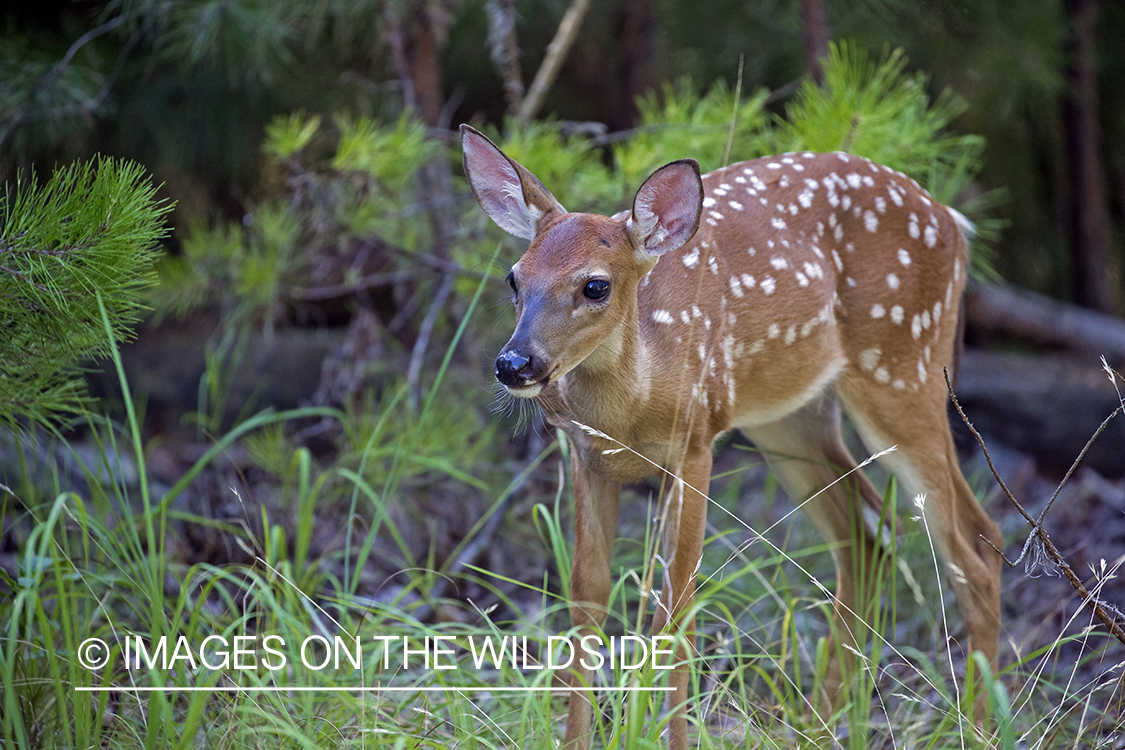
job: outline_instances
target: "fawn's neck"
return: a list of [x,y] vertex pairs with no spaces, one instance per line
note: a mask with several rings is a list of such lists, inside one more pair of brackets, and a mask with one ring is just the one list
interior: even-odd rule
[[588,357],[558,382],[558,393],[568,414],[560,416],[600,430],[621,440],[630,439],[638,415],[648,401],[652,386],[647,346],[640,333],[637,306],[633,304],[620,324]]

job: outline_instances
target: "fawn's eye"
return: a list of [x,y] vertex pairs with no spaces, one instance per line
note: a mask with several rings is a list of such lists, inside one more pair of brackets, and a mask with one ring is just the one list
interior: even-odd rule
[[592,300],[601,300],[608,294],[610,286],[608,281],[601,279],[595,279],[586,283],[583,292],[585,297]]
[[507,277],[507,281],[513,293],[518,292],[516,281],[514,276],[514,272],[509,272]]

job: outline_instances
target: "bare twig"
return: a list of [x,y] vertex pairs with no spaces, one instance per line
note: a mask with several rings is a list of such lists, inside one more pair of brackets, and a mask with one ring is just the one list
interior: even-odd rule
[[417,413],[421,390],[420,376],[428,343],[438,316],[452,293],[455,277],[453,273],[446,273],[419,329],[418,337],[413,349],[407,375],[408,390],[407,395],[408,401],[411,411]]
[[[514,500],[519,495],[534,472],[542,462],[557,446],[548,444],[546,439],[539,431],[532,429],[524,461],[520,463],[521,468],[510,483],[501,502],[497,505],[474,538],[468,542],[453,561],[446,565],[429,593],[429,601],[436,603],[447,596],[451,586],[456,585],[454,580],[466,567],[476,564],[477,560],[483,555],[494,541],[495,535]],[[428,606],[415,614],[418,619],[425,619],[431,612]]]
[[[1087,589],[1057,549],[1042,525],[1043,517],[1058,494],[1057,490],[1038,520],[1032,518],[1006,486],[995,467],[982,437],[969,420],[959,403],[951,385],[947,368],[942,368],[951,400],[957,412],[980,446],[990,469],[1009,501],[1027,521],[1033,527],[1020,558],[1013,562],[987,538],[981,536],[1001,557],[1010,567],[1019,563],[1027,552],[1029,544],[1038,549],[1032,552],[1033,557],[1046,557],[1059,569],[1102,623],[1121,643],[1125,645],[1125,630],[1118,620],[1119,614],[1116,608],[1105,604]],[[1067,473],[1067,479],[1092,442],[1101,432],[1110,419],[1125,411],[1125,403],[1105,420],[1080,454]]]
[[293,287],[289,289],[289,294],[294,298],[307,301],[329,299],[368,290],[375,287],[398,283],[415,279],[423,274],[417,270],[404,270],[391,272],[372,274],[363,277],[351,283],[344,283],[313,287]]
[[526,124],[536,116],[550,87],[554,82],[562,65],[576,38],[583,19],[590,5],[590,0],[573,0],[562,19],[555,36],[547,48],[545,57],[519,109],[519,119]]
[[67,51],[62,59],[36,83],[35,90],[40,91],[50,86],[63,72],[78,51],[89,42],[111,31],[126,21],[125,15],[121,15],[87,32],[77,39]]

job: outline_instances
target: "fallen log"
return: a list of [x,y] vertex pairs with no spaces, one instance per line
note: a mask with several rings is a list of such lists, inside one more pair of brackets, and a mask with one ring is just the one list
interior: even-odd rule
[[965,297],[966,326],[970,336],[979,340],[990,338],[1015,338],[1028,343],[1048,347],[1103,355],[1115,366],[1125,362],[1125,322],[1119,318],[1069,304],[1035,293],[1004,284],[972,283]]
[[[1118,392],[1094,355],[1087,362],[1064,356],[1015,354],[966,349],[963,356],[955,392],[969,419],[987,439],[995,439],[1034,457],[1045,467],[1066,469],[1100,425],[1120,404]],[[1104,476],[1114,478],[1125,475],[1125,417],[1112,420],[1087,453],[1082,463]],[[1125,383],[1119,385],[1125,393]]]

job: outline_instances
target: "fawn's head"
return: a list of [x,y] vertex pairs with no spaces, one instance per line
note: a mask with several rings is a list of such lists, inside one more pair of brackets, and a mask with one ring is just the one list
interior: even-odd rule
[[489,139],[467,125],[461,125],[464,169],[476,200],[497,225],[513,235],[530,240],[530,246],[508,276],[517,313],[516,330],[496,359],[496,377],[514,397],[531,398],[582,363],[615,362],[631,325],[636,326],[637,284],[653,267],[660,256],[679,248],[691,239],[698,227],[703,197],[698,164],[690,159],[673,162],[655,171],[639,189],[627,218],[620,221],[599,215],[567,212],[533,174],[501,152]]

